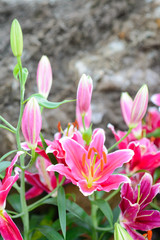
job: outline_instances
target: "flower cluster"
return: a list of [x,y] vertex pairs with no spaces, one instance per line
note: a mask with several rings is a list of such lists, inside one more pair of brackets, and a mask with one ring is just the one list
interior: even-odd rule
[[[11,45],[12,51],[18,62],[13,72],[16,79],[19,79],[21,91],[21,104],[19,120],[16,129],[3,118],[0,118],[6,126],[0,125],[15,134],[17,143],[16,155],[10,164],[3,162],[6,170],[5,176],[1,175],[0,188],[0,233],[5,240],[29,240],[37,230],[48,239],[62,239],[61,234],[62,232],[64,239],[73,239],[72,230],[76,225],[75,240],[80,236],[84,239],[108,239],[113,232],[115,240],[152,240],[152,229],[160,227],[160,210],[153,200],[160,191],[160,175],[159,171],[160,163],[160,113],[156,107],[149,108],[147,113],[148,101],[148,88],[146,84],[140,88],[133,101],[128,93],[122,93],[120,103],[123,118],[128,128],[127,132],[116,131],[113,125],[108,124],[116,140],[115,144],[108,149],[105,145],[106,132],[101,128],[92,129],[92,116],[91,103],[93,87],[92,77],[83,74],[78,83],[76,105],[76,121],[68,124],[66,129],[62,129],[60,122],[58,124],[58,131],[51,140],[44,138],[41,132],[42,128],[42,114],[44,108],[54,109],[71,100],[65,100],[59,103],[51,102],[47,100],[52,84],[52,68],[47,56],[42,56],[37,69],[37,83],[38,93],[32,95],[28,99],[24,100],[25,83],[28,75],[27,69],[22,67],[21,58],[23,47],[23,35],[18,21],[14,19],[11,29]],[[58,205],[59,220],[53,224],[42,227],[42,222],[33,231],[29,229],[29,212],[44,203]],[[66,199],[63,187],[67,184],[74,184],[84,196],[88,196],[91,204],[91,214],[89,215],[80,207],[70,199]],[[11,211],[11,218],[5,209],[7,195],[13,185],[20,195],[19,204],[22,212]],[[113,224],[113,214],[108,201],[121,190],[120,214]],[[24,226],[23,237],[13,221],[12,217],[16,218],[21,217]],[[160,93],[151,97],[153,103],[160,107]],[[33,198],[38,197],[45,192],[45,196],[37,201]],[[25,181],[31,186],[26,192],[25,188]],[[20,133],[21,129],[25,142],[21,142]],[[1,158],[0,161],[14,152],[12,151]],[[13,165],[16,165],[15,171],[12,176]],[[17,165],[17,160],[20,155],[20,163]],[[20,178],[20,184],[14,184]],[[28,205],[30,198],[34,202]],[[151,210],[150,205],[158,209]],[[105,192],[110,194],[105,198]],[[49,235],[46,229],[49,229]]]

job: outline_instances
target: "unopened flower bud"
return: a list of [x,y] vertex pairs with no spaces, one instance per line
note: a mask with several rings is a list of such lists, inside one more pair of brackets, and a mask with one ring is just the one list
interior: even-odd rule
[[77,106],[79,109],[81,115],[85,114],[88,110],[90,106],[92,94],[93,85],[92,78],[89,76],[85,76],[87,75],[83,74],[79,82],[78,88],[77,91]]
[[[122,93],[120,102],[122,114],[123,114],[123,117],[126,123],[129,127],[130,128],[136,128],[140,123],[141,125],[141,121],[145,114],[147,109],[148,103],[148,89],[147,85],[143,85],[139,90],[136,95],[133,101],[129,95],[127,94],[129,93]],[[140,127],[139,125],[139,129],[140,131]]]
[[11,26],[10,37],[10,42],[12,51],[14,56],[16,57],[20,57],[22,55],[23,49],[23,37],[21,27],[17,19],[14,19]]
[[116,223],[115,222],[114,235],[114,240],[133,240],[133,239],[128,233],[120,224]]
[[37,101],[33,96],[27,103],[24,110],[22,120],[22,132],[27,143],[29,148],[31,149],[35,149],[37,145],[37,143],[41,129],[42,125],[42,119],[41,115],[40,108]]
[[129,127],[132,128],[136,127],[140,121],[141,121],[145,114],[147,109],[148,103],[148,88],[146,84],[144,84],[139,90],[136,95],[134,99],[133,104],[131,110],[131,118],[130,120]]
[[39,62],[37,70],[37,84],[39,93],[43,95],[46,99],[48,96],[51,88],[52,82],[52,71],[50,62],[47,56],[42,56]]

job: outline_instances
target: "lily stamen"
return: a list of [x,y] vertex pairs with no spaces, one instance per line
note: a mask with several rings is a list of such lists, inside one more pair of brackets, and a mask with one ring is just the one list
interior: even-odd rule
[[102,153],[105,165],[107,162],[107,156],[105,152],[103,151]]

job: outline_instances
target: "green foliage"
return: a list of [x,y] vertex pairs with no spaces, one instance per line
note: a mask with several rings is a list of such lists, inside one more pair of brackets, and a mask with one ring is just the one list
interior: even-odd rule
[[40,94],[34,94],[30,96],[25,102],[29,100],[31,97],[35,97],[41,107],[47,108],[50,109],[55,109],[59,107],[61,105],[65,103],[67,103],[75,101],[76,100],[66,100],[59,102],[51,102],[49,101]]
[[65,240],[66,236],[66,202],[65,193],[63,187],[60,187],[58,190],[57,202],[58,204],[58,210],[60,222],[61,227],[64,238]]

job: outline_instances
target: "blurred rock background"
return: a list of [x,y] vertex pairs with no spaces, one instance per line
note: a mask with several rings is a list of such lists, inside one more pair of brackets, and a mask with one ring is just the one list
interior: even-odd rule
[[[121,115],[119,100],[122,91],[127,91],[133,96],[143,83],[147,83],[150,91],[150,96],[154,93],[160,92],[160,0],[68,0],[24,0],[23,3],[19,0],[0,0],[0,114],[16,127],[19,109],[19,83],[13,77],[12,72],[15,65],[16,61],[11,52],[10,45],[10,29],[11,23],[14,18],[18,19],[22,27],[24,38],[24,50],[22,58],[23,66],[28,68],[29,74],[26,86],[26,99],[31,94],[37,92],[36,81],[36,71],[38,62],[43,54],[49,56],[53,71],[53,83],[51,92],[49,96],[49,101],[60,101],[66,99],[76,98],[76,92],[77,84],[82,73],[90,74],[93,79],[94,87],[92,102],[93,115],[92,120],[95,127],[102,127],[105,129],[107,138],[106,142],[107,147],[112,144],[114,140],[109,130],[107,130],[107,125],[110,121],[117,129],[124,129],[126,128]],[[64,128],[68,125],[66,123],[75,121],[75,102],[62,106],[56,110],[49,110],[45,109],[43,119],[43,129],[45,137],[53,140],[53,135],[57,130],[57,124],[59,120]],[[16,149],[14,136],[6,131],[0,129],[0,141],[1,145],[0,154],[1,155],[12,149]]]

